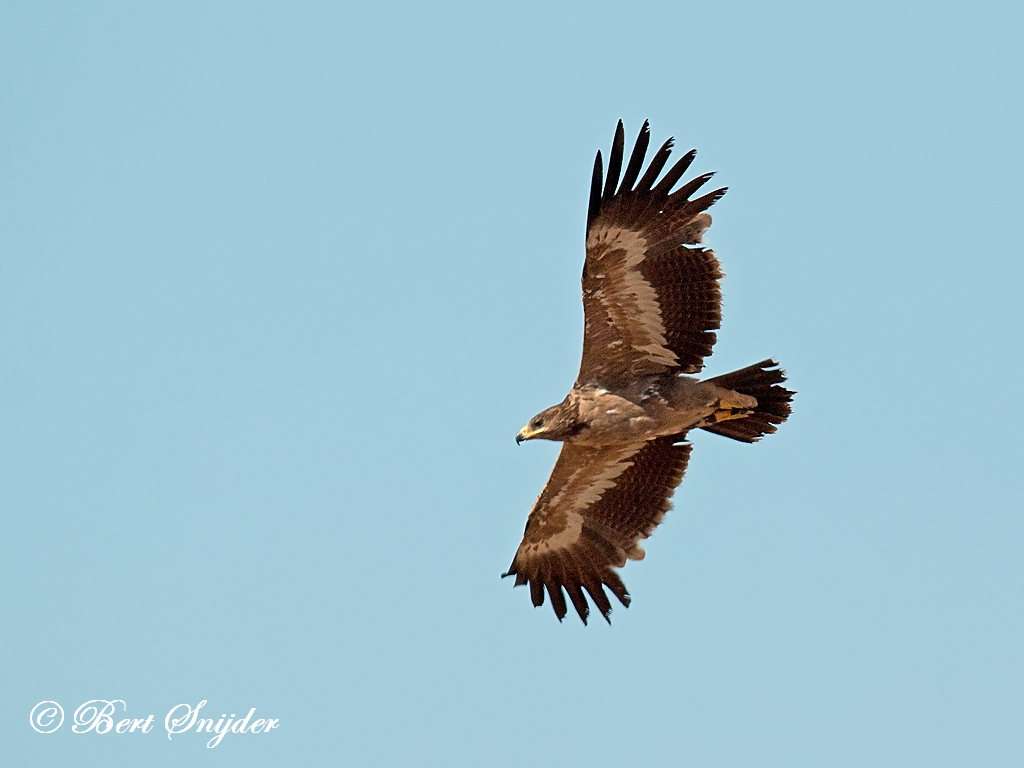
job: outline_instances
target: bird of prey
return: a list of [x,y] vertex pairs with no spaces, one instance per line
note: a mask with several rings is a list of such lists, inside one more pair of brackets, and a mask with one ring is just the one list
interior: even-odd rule
[[649,142],[649,124],[644,122],[620,182],[624,153],[624,128],[618,121],[604,180],[601,152],[597,152],[590,193],[582,283],[585,324],[581,369],[565,400],[537,414],[517,433],[516,442],[541,438],[563,442],[549,480],[529,513],[523,539],[505,576],[514,575],[516,586],[529,584],[533,606],[543,605],[546,591],[559,622],[568,613],[563,589],[585,624],[590,612],[584,589],[609,623],[611,606],[605,587],[626,607],[631,598],[615,569],[645,556],[639,542],[651,534],[670,507],[670,497],[683,476],[691,450],[687,432],[698,428],[750,444],[771,432],[790,415],[792,392],[781,385],[786,376],[773,359],[703,381],[688,375],[699,372],[712,349],[720,323],[720,264],[712,251],[699,245],[712,220],[706,210],[726,192],[725,187],[694,198],[695,194],[713,175],[704,174],[674,189],[697,154],[691,150],[658,179],[670,156],[673,140],[665,141],[641,176]]

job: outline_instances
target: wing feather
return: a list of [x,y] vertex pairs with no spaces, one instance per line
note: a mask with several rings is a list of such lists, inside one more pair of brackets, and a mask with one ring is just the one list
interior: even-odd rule
[[[567,579],[565,586],[565,590],[582,622],[586,625],[589,615],[589,607],[581,585],[578,581]],[[574,570],[579,571],[578,567]]]
[[695,192],[711,180],[715,174],[711,172],[697,177],[688,182],[673,193],[668,197],[686,201]]
[[[529,581],[532,603],[536,608],[544,604],[544,581],[538,577]],[[517,583],[518,581],[518,574],[517,576]]]
[[663,169],[670,156],[673,143],[673,139],[669,138],[658,151],[652,159],[651,163],[643,177],[638,183],[636,187],[636,192],[649,192],[656,179]]
[[674,164],[657,185],[653,188],[652,193],[657,197],[667,196],[692,163],[696,156],[696,150],[691,150]]
[[583,589],[608,621],[612,605],[603,589],[607,587],[625,607],[630,601],[626,587],[613,569],[624,565],[627,559],[644,556],[637,543],[652,533],[670,507],[670,496],[683,477],[691,446],[680,442],[682,435],[623,446],[595,447],[565,443],[547,484],[530,513],[522,541],[506,575],[515,575],[517,586],[528,582],[534,606],[543,604],[545,590],[559,621],[567,614],[566,593],[584,624],[590,613]]
[[620,195],[631,192],[640,174],[649,144],[650,138],[649,122],[645,121],[638,135],[625,173],[618,191]]
[[614,136],[612,148],[609,157],[608,171],[605,183],[603,199],[609,201],[613,199],[621,170],[624,148],[624,128],[621,119],[618,123]]
[[598,214],[600,209],[602,189],[602,156],[599,149],[596,155],[592,178],[587,225],[588,229]]
[[622,181],[614,195],[623,156],[624,129],[619,121],[601,197],[595,192],[602,182],[596,165],[588,217],[587,252],[582,281],[583,299],[586,322],[583,353],[577,384],[597,383],[612,387],[624,384],[640,376],[663,373],[697,373],[716,341],[715,331],[720,325],[720,266],[712,250],[698,246],[712,219],[704,212],[725,193],[724,187],[692,200],[691,196],[712,178],[712,174],[702,174],[672,191],[692,162],[696,152],[688,152],[655,184],[672,151],[671,138],[658,151],[637,184],[649,141],[649,125],[645,122],[636,142]]

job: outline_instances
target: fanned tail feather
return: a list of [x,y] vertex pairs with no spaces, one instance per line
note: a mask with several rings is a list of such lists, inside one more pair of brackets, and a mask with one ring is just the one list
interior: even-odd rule
[[750,443],[760,440],[764,435],[774,433],[778,425],[785,421],[791,413],[790,403],[795,392],[788,390],[780,384],[787,378],[775,360],[769,359],[750,366],[706,381],[720,387],[756,398],[758,402],[756,409],[750,414],[741,418],[731,419],[702,427],[708,431],[740,441]]

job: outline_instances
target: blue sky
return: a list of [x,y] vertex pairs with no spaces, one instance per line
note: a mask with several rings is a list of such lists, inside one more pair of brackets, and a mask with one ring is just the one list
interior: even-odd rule
[[[0,11],[0,587],[0,740],[17,765],[476,765],[657,763],[711,766],[1019,765],[1024,758],[1024,523],[1020,408],[1024,175],[1024,15],[1019,4],[561,4],[194,4],[6,3]],[[649,117],[654,144],[672,135],[729,189],[707,238],[725,265],[723,329],[707,370],[712,376],[774,355],[799,391],[792,420],[755,447],[700,433],[673,511],[624,575],[634,604],[589,627],[531,608],[528,592],[501,580],[558,446],[513,443],[526,419],[562,398],[577,370],[583,319],[578,285],[591,163],[622,117],[630,135]],[[193,733],[167,740],[161,722],[171,706],[206,699],[214,711],[280,718],[277,731],[228,738],[212,751]],[[90,699],[124,699],[130,717],[156,715],[151,734],[71,734],[72,711]],[[60,701],[70,721],[50,736],[29,728],[28,712],[40,700]]]

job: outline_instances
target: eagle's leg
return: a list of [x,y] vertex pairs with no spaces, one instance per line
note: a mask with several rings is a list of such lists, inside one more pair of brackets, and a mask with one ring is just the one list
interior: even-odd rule
[[721,409],[717,410],[703,421],[700,426],[705,426],[729,420],[743,418],[753,413],[753,409],[735,408],[729,409]]
[[743,418],[753,413],[757,406],[757,398],[730,390],[722,390],[722,394],[719,399],[716,410],[705,420],[707,424],[712,424],[733,419]]

